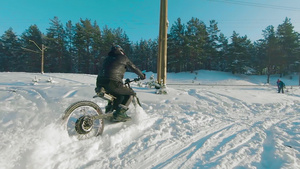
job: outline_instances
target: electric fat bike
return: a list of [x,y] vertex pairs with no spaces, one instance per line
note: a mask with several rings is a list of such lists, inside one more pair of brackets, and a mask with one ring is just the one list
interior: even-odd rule
[[[65,110],[62,120],[63,120],[63,124],[69,135],[70,136],[74,136],[79,139],[87,139],[93,137],[98,136],[102,134],[104,129],[104,120],[106,119],[111,120],[113,117],[113,109],[107,110],[103,112],[99,105],[92,101],[84,100],[73,103]],[[116,97],[105,91],[105,90],[102,86],[99,91],[96,91],[96,95],[92,98],[100,98],[108,101],[111,106],[116,98]],[[142,79],[136,78],[132,80],[126,79],[124,85],[131,89],[130,82],[136,82]],[[137,96],[133,95],[131,100],[135,107],[138,104],[140,107],[141,105]]]

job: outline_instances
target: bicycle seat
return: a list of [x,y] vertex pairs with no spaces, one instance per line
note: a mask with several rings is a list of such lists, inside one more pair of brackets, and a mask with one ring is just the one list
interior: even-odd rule
[[99,97],[109,101],[112,101],[117,98],[111,94],[110,94],[106,91],[104,87],[99,88],[101,89],[97,88],[95,88],[95,91],[97,95],[93,97]]

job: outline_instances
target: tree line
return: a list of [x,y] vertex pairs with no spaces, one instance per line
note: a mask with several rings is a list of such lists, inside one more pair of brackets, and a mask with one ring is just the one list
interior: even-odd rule
[[[103,60],[107,55],[113,43],[121,45],[130,59],[140,68],[143,70],[156,72],[156,67],[158,48],[158,39],[141,40],[133,43],[121,28],[112,29],[105,26],[101,29],[95,20],[94,22],[88,19],[82,19],[77,23],[73,24],[70,20],[66,24],[62,24],[58,17],[54,17],[50,22],[45,34],[40,31],[37,25],[32,25],[19,36],[14,33],[11,27],[0,37],[0,71],[14,71],[39,72],[41,65],[41,54],[34,41],[40,48],[42,44],[46,46],[45,55],[45,63],[44,68],[45,72],[80,73],[97,74],[102,64]],[[233,30],[233,34],[228,38],[218,29],[218,23],[214,20],[209,21],[209,26],[199,19],[193,17],[187,23],[183,23],[179,17],[171,26],[168,36],[168,72],[172,72],[193,71],[201,69],[223,71],[235,73],[267,74],[269,75],[277,73],[282,74],[300,71],[300,37],[299,33],[295,31],[290,19],[286,18],[277,28],[271,25],[262,30],[263,38],[253,42],[246,36],[241,36]],[[29,49],[34,51],[23,50]]]
[[218,28],[217,22],[215,20],[211,20],[208,26],[202,21],[197,18],[193,18],[184,25],[179,17],[176,22],[171,26],[168,38],[168,70],[176,72],[187,71],[192,71],[200,69],[224,71],[228,72],[246,74],[244,73],[259,74],[267,74],[268,78],[267,82],[269,83],[269,77],[273,74],[278,74],[282,75],[294,72],[300,72],[300,34],[295,31],[290,19],[286,18],[277,28],[271,25],[262,30],[263,38],[253,42],[246,36],[240,36],[235,30],[230,38],[225,37]]

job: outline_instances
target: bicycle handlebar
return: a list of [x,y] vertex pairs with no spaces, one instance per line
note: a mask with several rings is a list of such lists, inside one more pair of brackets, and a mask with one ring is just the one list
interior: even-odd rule
[[128,78],[125,80],[125,84],[128,84],[132,82],[136,82],[141,80],[141,78],[139,77],[137,78],[135,78],[131,80]]

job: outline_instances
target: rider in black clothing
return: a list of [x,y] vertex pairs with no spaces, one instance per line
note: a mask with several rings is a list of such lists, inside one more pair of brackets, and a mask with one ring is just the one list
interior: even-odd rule
[[108,57],[104,60],[103,69],[99,73],[97,79],[96,86],[96,93],[102,86],[109,93],[115,96],[116,98],[113,104],[109,102],[106,108],[106,112],[110,110],[117,110],[113,114],[113,121],[126,121],[131,119],[126,113],[127,110],[132,98],[131,96],[136,94],[133,90],[124,86],[122,81],[127,68],[129,68],[135,73],[143,80],[147,77],[133,64],[125,54],[122,48],[118,45],[112,47],[110,52],[108,53]]

